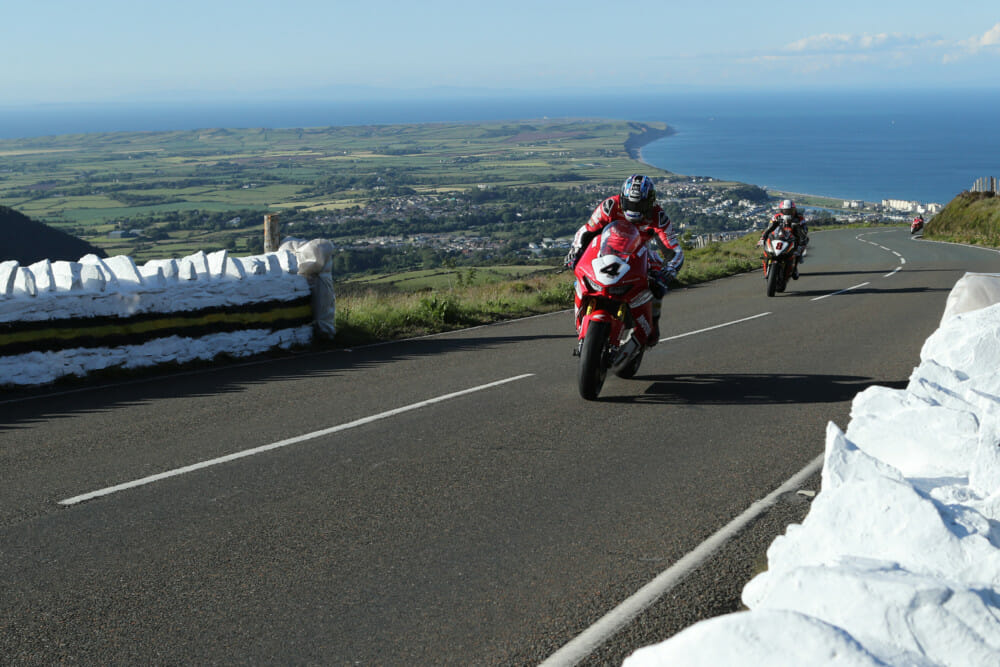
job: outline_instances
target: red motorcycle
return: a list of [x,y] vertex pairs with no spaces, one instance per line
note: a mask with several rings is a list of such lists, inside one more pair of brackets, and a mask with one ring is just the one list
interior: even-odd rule
[[764,239],[763,246],[764,251],[763,260],[764,277],[767,284],[767,297],[773,297],[778,292],[784,292],[787,286],[788,281],[792,276],[797,264],[795,254],[796,236],[790,224],[782,224],[777,227]]
[[584,250],[574,269],[577,292],[581,299],[577,322],[578,342],[575,355],[579,356],[578,377],[579,394],[586,400],[596,400],[609,370],[623,378],[630,378],[636,374],[642,360],[644,349],[633,337],[634,323],[630,308],[640,306],[653,298],[648,281],[650,254],[638,229],[632,223],[623,220],[610,223]]
[[910,234],[912,235],[922,230],[924,224],[924,220],[921,216],[917,216],[911,223],[910,230]]

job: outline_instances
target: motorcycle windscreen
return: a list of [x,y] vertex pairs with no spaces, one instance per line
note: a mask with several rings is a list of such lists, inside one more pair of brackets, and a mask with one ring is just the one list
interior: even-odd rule
[[613,255],[624,259],[637,252],[642,246],[642,237],[637,227],[626,221],[616,221],[606,227],[603,231],[599,256]]
[[793,230],[789,227],[780,226],[773,230],[769,236],[772,239],[785,241],[790,240],[793,236]]

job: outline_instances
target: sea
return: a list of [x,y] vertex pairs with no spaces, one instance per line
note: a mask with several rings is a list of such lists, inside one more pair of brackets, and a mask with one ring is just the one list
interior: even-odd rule
[[274,128],[441,122],[475,122],[572,118],[604,118],[667,123],[675,132],[642,148],[642,160],[653,166],[679,174],[739,181],[781,191],[876,202],[893,199],[946,203],[983,176],[1000,176],[1000,90],[954,91],[696,92],[620,94],[595,90],[593,94],[476,96],[342,101],[275,99],[266,102],[180,103],[13,107],[0,106],[0,139],[86,133],[181,130],[217,127],[265,127]]

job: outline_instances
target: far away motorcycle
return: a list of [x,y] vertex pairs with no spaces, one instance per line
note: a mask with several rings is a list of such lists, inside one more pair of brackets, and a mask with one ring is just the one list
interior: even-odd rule
[[764,251],[763,260],[764,277],[766,281],[768,297],[773,297],[776,292],[784,292],[796,266],[795,247],[796,243],[794,231],[790,225],[782,224],[775,228],[764,240],[763,247]]
[[593,239],[584,250],[574,269],[581,301],[577,319],[578,341],[576,353],[579,357],[578,374],[579,393],[585,400],[597,399],[609,369],[621,378],[630,378],[636,374],[645,350],[633,337],[633,320],[630,307],[638,307],[653,299],[648,280],[650,253],[638,228],[626,221],[615,221],[605,227],[600,236]]

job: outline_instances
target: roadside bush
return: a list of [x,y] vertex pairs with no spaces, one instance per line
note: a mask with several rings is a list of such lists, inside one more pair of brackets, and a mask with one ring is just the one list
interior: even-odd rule
[[454,296],[450,295],[443,296],[433,295],[420,299],[416,315],[417,321],[426,321],[431,324],[456,324],[462,321],[462,310]]

